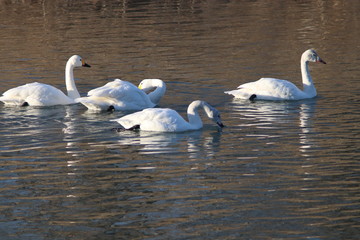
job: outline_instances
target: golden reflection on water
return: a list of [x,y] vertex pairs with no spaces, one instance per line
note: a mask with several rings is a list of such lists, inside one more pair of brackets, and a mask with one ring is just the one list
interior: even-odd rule
[[[146,238],[169,239],[183,238],[234,239],[304,239],[352,239],[357,228],[359,180],[357,167],[359,138],[358,104],[359,48],[358,1],[224,1],[106,1],[8,1],[0,1],[0,92],[25,83],[36,81],[47,83],[64,90],[64,70],[66,61],[72,54],[80,54],[93,67],[87,71],[75,70],[76,83],[82,96],[116,77],[135,82],[148,77],[165,79],[169,89],[160,106],[185,110],[188,101],[201,98],[215,105],[221,111],[226,128],[219,132],[210,126],[196,132],[180,134],[161,134],[141,132],[115,133],[111,120],[126,113],[90,113],[79,105],[45,109],[35,108],[8,108],[0,105],[1,214],[0,235],[6,239],[141,239]],[[236,102],[222,93],[243,83],[265,77],[284,78],[300,85],[299,59],[301,52],[314,47],[328,63],[326,67],[311,65],[311,72],[319,94],[318,99],[302,102]]]

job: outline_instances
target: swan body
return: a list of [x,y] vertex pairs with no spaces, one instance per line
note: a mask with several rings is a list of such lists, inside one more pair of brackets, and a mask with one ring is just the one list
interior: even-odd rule
[[[144,79],[139,85],[139,87],[137,87],[133,84],[129,82],[118,79],[116,79],[113,81],[108,83],[101,87],[92,90],[88,92],[88,96],[76,100],[84,105],[89,109],[98,111],[105,110],[141,110],[147,108],[151,108],[157,105],[164,94],[166,90],[166,85],[162,80],[158,79]],[[154,87],[156,89],[148,94],[146,92],[153,89]]]
[[166,108],[151,108],[147,109],[127,115],[118,119],[112,120],[117,122],[125,128],[130,130],[140,128],[140,130],[148,131],[171,132],[181,132],[193,130],[197,130],[202,128],[203,124],[198,112],[198,109],[201,108],[205,111],[206,115],[212,120],[220,127],[224,126],[221,121],[220,113],[214,108],[204,101],[196,100],[191,103],[188,107],[187,113],[189,121],[186,121],[179,113],[174,110]]
[[299,89],[296,85],[286,80],[277,79],[273,78],[262,78],[257,81],[243,84],[238,87],[238,89],[230,91],[226,91],[227,94],[232,95],[236,98],[244,99],[248,99],[255,100],[253,99],[270,100],[297,100],[311,98],[315,97],[317,94],[314,84],[309,71],[308,62],[320,62],[326,64],[326,62],[321,59],[313,49],[309,49],[304,52],[301,57],[301,69],[303,86],[303,90]]
[[60,90],[50,85],[36,82],[27,84],[10,89],[3,93],[0,99],[6,105],[21,106],[43,106],[64,105],[73,104],[77,102],[74,100],[80,96],[76,88],[73,75],[73,71],[74,67],[90,67],[90,65],[86,64],[80,56],[76,55],[70,57],[66,64],[65,73],[65,78],[68,95],[66,95]]

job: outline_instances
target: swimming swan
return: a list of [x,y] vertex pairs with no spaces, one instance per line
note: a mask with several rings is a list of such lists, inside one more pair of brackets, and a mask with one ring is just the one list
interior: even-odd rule
[[[162,97],[165,93],[166,89],[166,85],[162,80],[158,79],[144,79],[139,85],[139,87],[137,87],[133,84],[129,82],[118,79],[116,79],[113,81],[108,83],[101,87],[92,90],[88,92],[88,97],[83,97],[76,100],[86,106],[89,109],[98,111],[105,110],[140,110],[153,107],[157,105]],[[155,88],[155,90],[147,94],[145,93]]]
[[326,64],[326,62],[321,59],[314,50],[310,49],[304,52],[301,57],[301,68],[303,87],[303,91],[298,88],[292,83],[288,81],[272,78],[262,78],[257,81],[243,84],[239,86],[237,90],[228,91],[224,92],[237,98],[246,99],[255,100],[253,99],[270,100],[297,100],[316,97],[317,93],[311,77],[308,66],[308,62],[320,62]]
[[191,103],[188,107],[187,112],[189,123],[174,110],[166,108],[151,108],[127,115],[118,119],[112,120],[117,122],[125,128],[130,130],[137,129],[148,131],[171,132],[180,132],[192,130],[197,130],[202,128],[203,124],[198,112],[198,108],[203,108],[208,117],[216,123],[220,127],[224,127],[221,121],[220,113],[214,108],[204,101],[196,100]]
[[4,102],[5,105],[24,106],[42,106],[65,105],[72,104],[76,103],[75,99],[80,97],[79,93],[75,85],[73,74],[74,67],[90,67],[80,56],[76,55],[70,57],[66,64],[65,73],[65,79],[67,91],[68,95],[66,95],[60,90],[50,85],[36,82],[27,84],[10,89],[3,93],[3,96],[0,97],[0,101]]

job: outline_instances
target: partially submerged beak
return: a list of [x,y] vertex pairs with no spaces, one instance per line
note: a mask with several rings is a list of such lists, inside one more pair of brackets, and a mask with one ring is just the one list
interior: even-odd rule
[[319,62],[325,64],[327,63],[319,57],[317,62]]
[[82,67],[92,67],[88,64],[83,60],[82,61]]

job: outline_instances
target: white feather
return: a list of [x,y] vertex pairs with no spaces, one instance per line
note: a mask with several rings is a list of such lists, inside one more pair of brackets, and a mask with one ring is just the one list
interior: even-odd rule
[[[88,96],[76,100],[84,105],[89,109],[94,110],[107,110],[111,105],[116,110],[140,110],[153,107],[157,105],[157,101],[152,101],[150,94],[147,94],[145,92],[129,82],[118,79],[116,79],[113,81],[108,83],[101,87],[92,90],[88,92]],[[144,84],[143,82],[157,88],[152,94],[156,95],[159,101],[164,94],[166,89],[165,84],[162,80],[158,79],[144,79],[140,84]],[[149,87],[146,86],[147,91]]]
[[173,132],[180,132],[200,129],[203,125],[200,117],[198,112],[198,108],[203,108],[208,117],[218,124],[221,127],[223,127],[219,113],[216,109],[212,107],[206,102],[197,100],[191,103],[188,108],[188,114],[189,122],[184,119],[179,113],[174,110],[166,108],[151,108],[147,109],[127,115],[118,119],[112,120],[117,122],[126,129],[130,129],[136,126],[139,126],[141,130],[148,131]]
[[243,84],[238,87],[238,89],[230,91],[225,91],[226,94],[232,95],[236,98],[245,99],[254,98],[264,100],[297,100],[315,97],[317,95],[316,90],[309,72],[308,65],[308,61],[315,62],[320,62],[325,63],[317,54],[314,50],[310,49],[302,53],[301,62],[301,69],[303,86],[304,90],[301,90],[291,82],[284,80],[272,78],[262,78],[257,81]]
[[42,106],[65,105],[77,103],[75,99],[79,94],[77,90],[74,82],[73,73],[73,68],[76,67],[85,66],[90,67],[77,55],[73,55],[75,56],[70,57],[66,64],[65,77],[66,85],[68,92],[68,96],[66,95],[60,90],[50,85],[36,82],[27,84],[10,89],[3,93],[4,94],[0,97],[0,101],[4,102],[7,105],[20,106],[25,104],[25,103],[31,106]]

